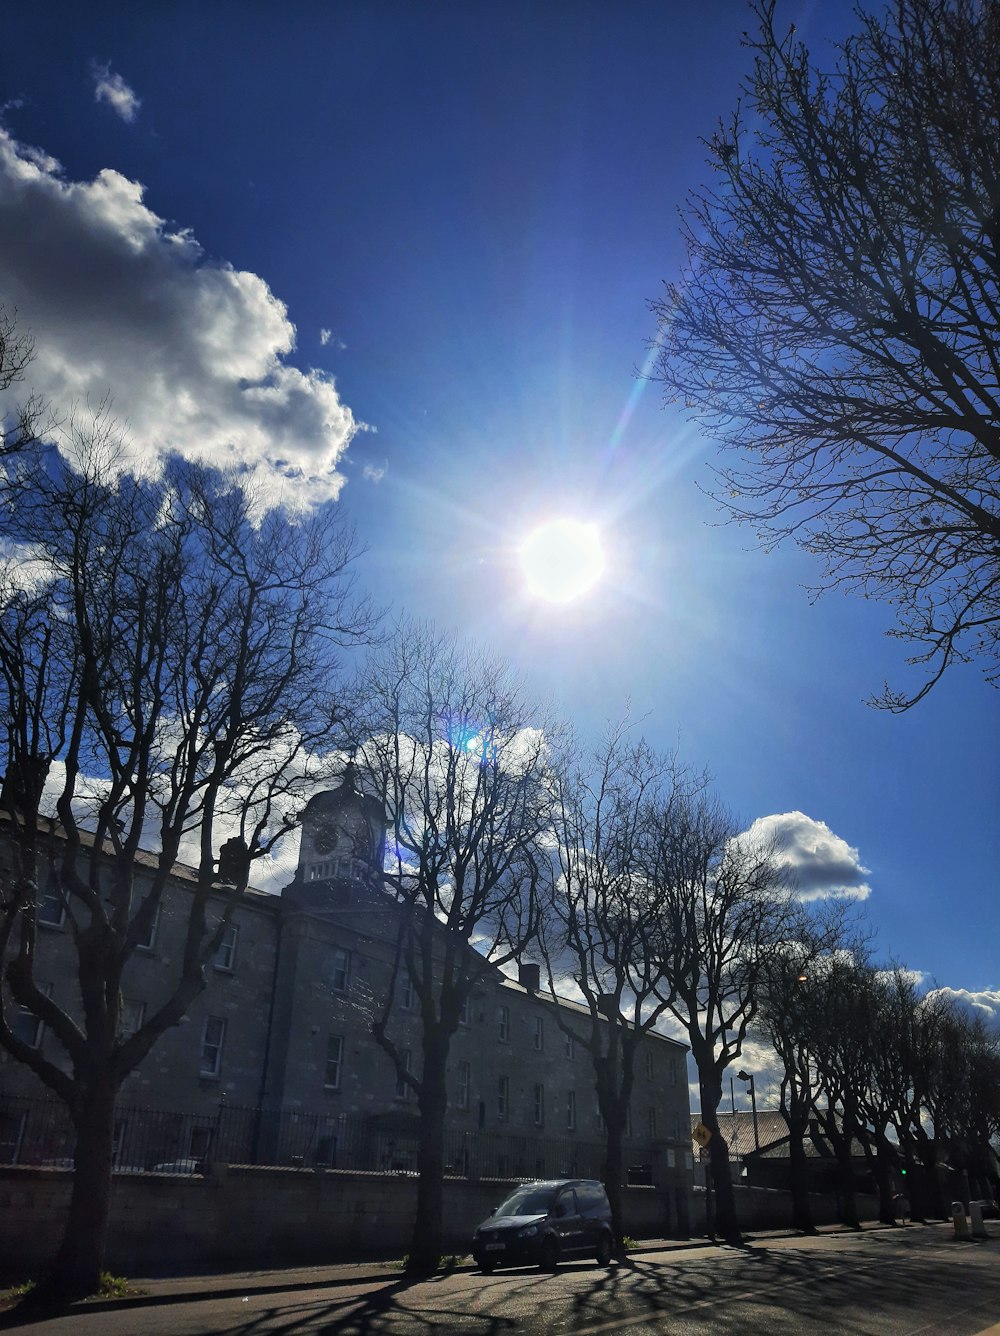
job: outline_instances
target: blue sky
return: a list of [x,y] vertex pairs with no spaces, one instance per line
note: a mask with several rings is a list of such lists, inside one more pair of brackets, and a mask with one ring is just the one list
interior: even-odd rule
[[[749,60],[738,39],[752,21],[742,0],[651,0],[435,3],[45,4],[13,0],[0,17],[0,296],[37,335],[36,382],[60,404],[110,394],[149,460],[170,448],[248,464],[267,494],[304,507],[338,495],[367,549],[359,574],[377,600],[495,645],[590,738],[630,705],[651,740],[711,769],[721,794],[746,822],[775,816],[814,883],[861,894],[880,949],[1000,1015],[997,890],[1000,697],[973,666],[954,670],[916,711],[893,718],[863,704],[886,680],[913,688],[902,645],[885,638],[889,609],[832,595],[811,606],[803,588],[818,572],[792,549],[765,556],[717,517],[696,484],[707,481],[713,450],[640,374],[655,326],[646,304],[681,266],[676,209],[707,174],[701,137],[732,109]],[[566,512],[600,523],[610,568],[590,596],[560,609],[527,596],[514,552],[541,519]],[[779,12],[819,54],[851,25],[847,5],[781,0]]]

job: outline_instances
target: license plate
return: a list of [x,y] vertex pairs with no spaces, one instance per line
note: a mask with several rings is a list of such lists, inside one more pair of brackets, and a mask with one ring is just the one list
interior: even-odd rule
[[493,1242],[485,1245],[485,1251],[501,1251],[505,1250],[505,1244],[501,1242]]

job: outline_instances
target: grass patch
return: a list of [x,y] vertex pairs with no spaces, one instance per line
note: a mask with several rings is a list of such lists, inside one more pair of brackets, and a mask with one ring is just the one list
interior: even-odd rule
[[8,1308],[21,1301],[34,1291],[35,1283],[32,1279],[23,1283],[0,1290],[0,1311]]
[[[465,1264],[469,1259],[469,1254],[452,1254],[441,1256],[438,1260],[437,1269],[447,1272],[455,1270]],[[409,1263],[409,1254],[404,1254],[401,1259],[385,1263],[386,1267],[395,1271],[405,1272]]]
[[[127,1278],[103,1272],[97,1290],[82,1301],[93,1300],[120,1299],[142,1295],[145,1291],[131,1285]],[[48,1301],[34,1280],[29,1280],[21,1284],[0,1289],[0,1312],[5,1312],[25,1301],[44,1304]],[[52,1306],[59,1307],[58,1300],[51,1300]]]
[[101,1274],[99,1287],[95,1297],[102,1298],[123,1298],[136,1295],[141,1292],[131,1286],[127,1278],[105,1272]]

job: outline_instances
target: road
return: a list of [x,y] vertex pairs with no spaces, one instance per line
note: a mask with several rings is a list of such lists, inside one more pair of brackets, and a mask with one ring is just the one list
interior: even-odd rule
[[551,1336],[717,1336],[810,1335],[895,1336],[974,1336],[1000,1323],[1000,1238],[972,1245],[954,1242],[943,1227],[911,1227],[901,1230],[759,1241],[741,1249],[707,1247],[682,1252],[646,1253],[603,1272],[589,1263],[563,1265],[554,1277],[527,1270],[485,1276],[464,1271],[417,1284],[389,1271],[384,1280],[214,1298],[159,1298],[120,1303],[91,1312],[81,1307],[63,1319],[32,1323],[31,1336],[211,1336],[259,1336],[331,1332],[369,1336],[541,1333]]

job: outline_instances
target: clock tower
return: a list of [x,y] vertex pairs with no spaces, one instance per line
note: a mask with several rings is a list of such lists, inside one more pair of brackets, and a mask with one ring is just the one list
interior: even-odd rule
[[312,888],[335,892],[334,900],[341,903],[351,897],[351,890],[379,886],[382,878],[385,848],[386,818],[384,809],[378,800],[361,792],[355,767],[352,761],[346,768],[339,788],[316,794],[303,811],[299,859],[295,881],[300,896],[305,892],[309,899],[320,898],[307,893]]

